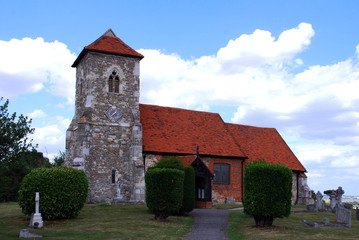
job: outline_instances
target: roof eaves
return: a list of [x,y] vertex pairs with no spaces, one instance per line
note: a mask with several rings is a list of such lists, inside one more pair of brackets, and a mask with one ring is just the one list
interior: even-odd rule
[[140,60],[144,58],[144,56],[143,55],[139,56],[132,55],[128,54],[115,53],[101,50],[88,49],[85,47],[81,52],[80,54],[74,62],[71,67],[77,67],[77,66],[83,57],[84,57],[87,52],[92,52],[103,53],[113,55],[129,57],[136,58],[140,59]]
[[[171,152],[153,151],[145,151],[144,149],[143,153],[146,154],[153,154],[164,155],[185,156],[196,155],[196,153],[187,153]],[[200,154],[201,157],[211,157],[231,159],[235,158],[236,159],[241,160],[245,160],[249,158],[246,156],[231,156],[223,155],[205,154]]]

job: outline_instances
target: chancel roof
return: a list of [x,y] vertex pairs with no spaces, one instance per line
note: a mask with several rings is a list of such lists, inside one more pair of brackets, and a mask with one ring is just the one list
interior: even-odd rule
[[270,163],[280,163],[286,165],[293,170],[302,171],[307,171],[297,158],[275,128],[265,128],[249,126],[245,125],[233,124],[227,123],[227,128],[234,138],[240,145],[243,150],[248,156],[248,162],[255,160],[263,159]]
[[293,153],[279,134],[275,128],[263,128],[234,124],[225,123],[222,119],[219,114],[168,107],[140,104],[140,113],[142,129],[143,152],[179,155],[192,155],[190,158],[194,160],[198,145],[200,149],[200,155],[235,158],[244,159],[248,158],[246,162],[262,159],[271,163],[280,163],[286,165],[293,170],[305,172],[306,170]]

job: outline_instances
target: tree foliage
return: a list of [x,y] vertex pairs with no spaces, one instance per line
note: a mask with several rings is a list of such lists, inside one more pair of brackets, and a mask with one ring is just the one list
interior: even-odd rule
[[[36,151],[35,147],[32,143],[32,141],[28,139],[28,135],[33,133],[34,129],[30,127],[31,120],[21,114],[18,118],[16,113],[10,114],[8,110],[9,100],[6,100],[0,107],[0,180],[0,202],[5,201],[16,201],[20,184],[24,176],[29,173],[32,169],[40,167],[50,167],[51,165],[48,159],[44,157],[42,153]],[[1,98],[1,102],[3,102],[3,98]]]
[[[6,100],[3,105],[0,106],[0,162],[11,162],[15,160],[18,154],[22,152],[29,151],[33,150],[35,146],[32,145],[32,140],[29,140],[27,136],[33,133],[35,129],[30,127],[31,121],[27,116],[23,116],[22,113],[18,118],[16,112],[11,115],[8,111],[9,100]],[[1,98],[1,102],[4,100]]]
[[0,185],[0,202],[5,201],[17,201],[18,193],[22,179],[29,173],[30,173],[32,169],[42,167],[50,167],[52,166],[48,159],[44,157],[42,153],[34,150],[30,152],[29,151],[20,153],[16,156],[15,160],[10,163],[4,163],[0,164],[0,174],[1,178]]
[[271,164],[262,160],[260,161],[254,161],[249,163],[246,167],[244,181],[244,212],[254,217],[257,226],[271,226],[275,218],[289,217],[291,208],[292,184],[292,172],[287,166],[278,164]]
[[65,152],[59,151],[59,152],[58,156],[55,156],[53,166],[57,167],[58,166],[62,166],[65,160]]

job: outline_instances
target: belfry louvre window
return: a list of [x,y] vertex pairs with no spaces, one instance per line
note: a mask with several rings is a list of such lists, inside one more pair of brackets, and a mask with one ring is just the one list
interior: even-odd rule
[[214,176],[213,183],[216,184],[230,184],[230,165],[228,164],[214,164]]
[[112,71],[111,75],[109,76],[108,83],[108,91],[110,92],[119,93],[119,76],[118,76],[116,71]]

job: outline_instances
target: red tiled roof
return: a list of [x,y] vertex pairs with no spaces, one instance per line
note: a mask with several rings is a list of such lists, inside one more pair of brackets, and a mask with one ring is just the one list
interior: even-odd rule
[[242,158],[247,156],[241,150],[231,135],[226,129],[225,124],[219,114],[174,108],[140,104],[140,113],[142,128],[143,151],[148,152],[173,153],[178,154],[196,154],[197,148],[197,144],[200,148],[199,150],[201,155],[206,155]]
[[88,51],[100,52],[112,54],[116,55],[120,55],[138,58],[142,59],[144,56],[134,50],[117,37],[115,35],[111,29],[108,30],[108,31],[95,41],[91,44],[85,47],[80,54],[73,64],[72,67],[76,67],[77,65],[84,56]]
[[306,171],[306,170],[294,154],[280,135],[275,128],[264,128],[242,125],[235,124],[231,124],[227,123],[227,128],[237,142],[241,147],[243,151],[247,154],[248,158],[248,162],[255,160],[263,159],[270,163],[280,163],[286,165],[293,170],[302,171]]

